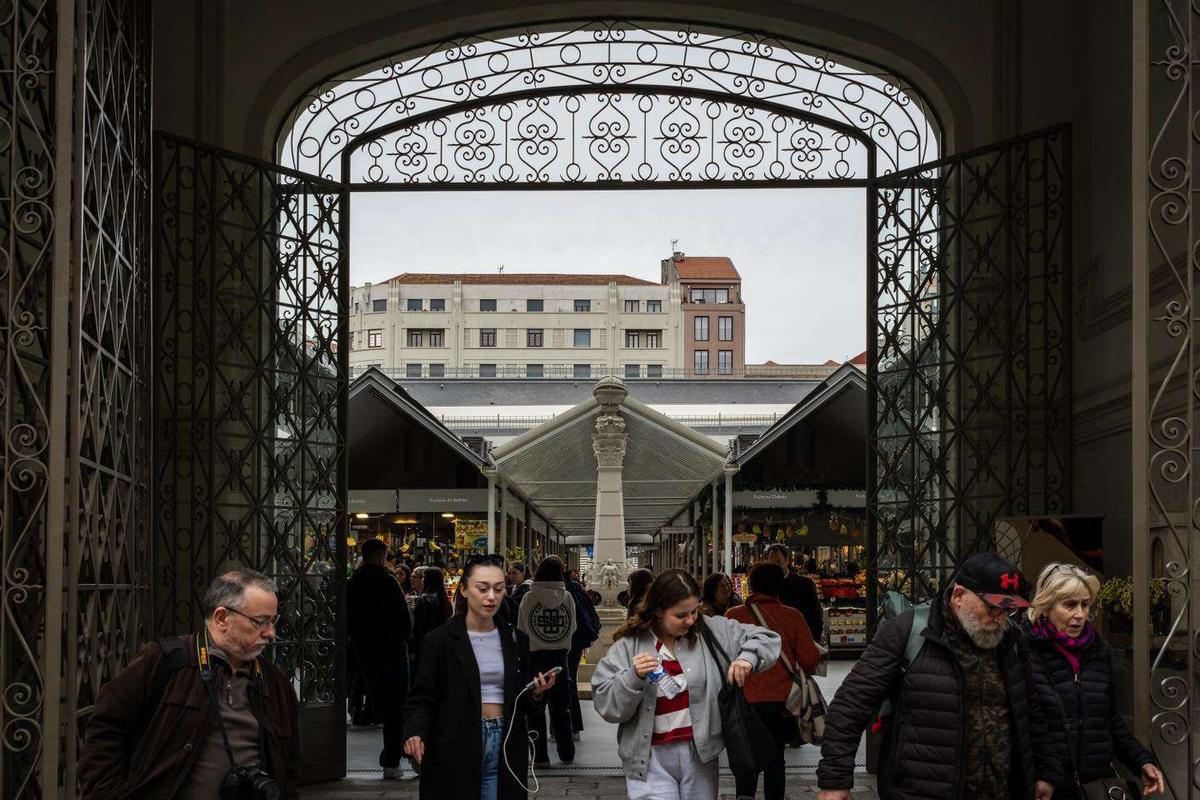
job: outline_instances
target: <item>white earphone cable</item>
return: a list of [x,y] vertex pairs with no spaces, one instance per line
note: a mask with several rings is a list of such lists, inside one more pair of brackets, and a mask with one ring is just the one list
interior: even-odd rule
[[[524,778],[517,776],[509,761],[507,748],[508,742],[515,724],[515,719],[508,726],[508,730],[502,742],[502,754],[506,768],[514,779],[518,781],[528,794],[537,794],[540,788],[536,773],[532,765],[534,758],[534,745],[536,733],[532,731],[527,732],[529,751],[529,772],[533,779],[534,788],[530,789]],[[513,709],[519,708],[519,700],[531,687],[526,685],[518,694],[513,703]]]

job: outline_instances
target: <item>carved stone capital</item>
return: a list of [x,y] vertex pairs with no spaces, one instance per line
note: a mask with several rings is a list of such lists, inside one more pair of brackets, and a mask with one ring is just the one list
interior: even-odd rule
[[593,448],[599,467],[622,467],[627,445],[626,423],[617,413],[603,413],[597,417],[593,437]]

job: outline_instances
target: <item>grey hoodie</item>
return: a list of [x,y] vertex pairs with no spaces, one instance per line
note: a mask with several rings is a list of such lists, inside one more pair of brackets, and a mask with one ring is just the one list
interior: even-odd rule
[[517,628],[529,637],[530,651],[557,650],[566,651],[570,649],[572,637],[576,628],[576,611],[574,599],[562,581],[534,581],[531,588],[522,598],[518,612]]

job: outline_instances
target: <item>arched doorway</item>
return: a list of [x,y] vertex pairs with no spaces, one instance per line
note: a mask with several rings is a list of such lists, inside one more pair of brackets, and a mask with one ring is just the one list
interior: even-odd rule
[[345,445],[349,200],[351,192],[443,189],[857,186],[867,190],[870,424],[868,607],[880,588],[897,588],[916,598],[930,596],[964,553],[986,545],[996,515],[1061,509],[1069,488],[1069,428],[1059,423],[1068,389],[1066,274],[1069,257],[1069,144],[1064,129],[1046,131],[970,153],[941,159],[938,123],[915,89],[888,71],[759,33],[662,22],[586,20],[460,37],[336,76],[309,91],[279,133],[279,164],[257,162],[180,139],[161,136],[158,147],[160,293],[156,317],[161,367],[156,418],[165,434],[156,457],[155,514],[169,574],[192,578],[167,587],[159,628],[196,618],[197,583],[224,563],[250,563],[278,577],[286,605],[275,657],[296,673],[308,743],[326,759],[312,764],[312,778],[344,774],[340,608],[345,570]]

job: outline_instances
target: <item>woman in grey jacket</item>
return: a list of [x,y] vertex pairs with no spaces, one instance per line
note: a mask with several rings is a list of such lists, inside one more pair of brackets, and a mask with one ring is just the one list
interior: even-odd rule
[[718,757],[724,746],[717,697],[724,680],[742,685],[748,673],[769,670],[779,655],[781,642],[777,633],[719,616],[703,620],[727,654],[737,654],[725,675],[698,636],[700,588],[695,579],[684,570],[672,569],[659,574],[625,624],[614,633],[614,644],[598,665],[592,680],[594,708],[605,719],[619,724],[618,743],[630,800],[703,800],[717,797]]

